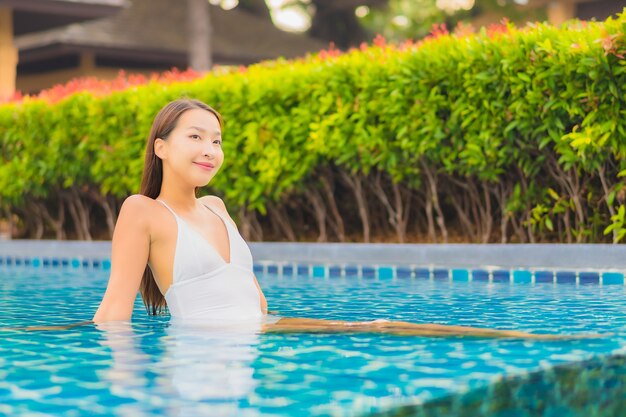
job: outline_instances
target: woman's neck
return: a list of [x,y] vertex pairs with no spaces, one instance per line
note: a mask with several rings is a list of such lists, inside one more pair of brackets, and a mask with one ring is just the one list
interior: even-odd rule
[[195,192],[195,188],[175,187],[168,187],[163,183],[160,193],[157,198],[164,201],[168,204],[182,211],[191,211],[197,207],[197,201]]

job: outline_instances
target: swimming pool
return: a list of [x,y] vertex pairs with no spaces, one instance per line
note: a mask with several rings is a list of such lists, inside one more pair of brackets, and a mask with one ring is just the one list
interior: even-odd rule
[[[5,332],[0,335],[0,415],[135,416],[356,416],[372,413],[421,413],[397,407],[413,404],[429,404],[489,389],[504,378],[528,376],[530,372],[553,370],[555,366],[620,354],[626,344],[626,293],[624,284],[613,275],[552,273],[511,274],[504,280],[504,272],[466,272],[462,269],[412,269],[405,275],[402,268],[393,269],[393,274],[361,268],[352,276],[349,268],[336,275],[326,266],[321,277],[312,267],[305,274],[278,274],[284,269],[265,266],[257,274],[273,310],[284,316],[355,320],[390,319],[522,330],[543,333],[614,333],[608,338],[551,342],[452,338],[444,339],[365,334],[287,335],[268,334],[260,335],[243,331],[198,331],[168,324],[167,318],[148,318],[138,298],[133,325],[87,326],[56,332]],[[17,266],[4,263],[0,268],[0,326],[60,324],[90,319],[98,305],[109,277],[106,269],[51,262]]]

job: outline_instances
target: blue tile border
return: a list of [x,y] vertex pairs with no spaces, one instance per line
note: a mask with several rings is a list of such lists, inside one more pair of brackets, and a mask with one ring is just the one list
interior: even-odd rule
[[313,278],[323,278],[328,276],[328,269],[323,265],[313,265],[312,268],[312,272],[311,274]]
[[378,274],[378,278],[381,279],[393,279],[394,277],[394,268],[387,266],[377,267]]
[[396,277],[398,278],[402,278],[404,279],[413,277],[413,271],[408,267],[397,267],[396,270]]
[[329,277],[341,277],[342,275],[342,269],[340,266],[334,265],[330,267],[329,266],[328,273]]
[[461,269],[452,269],[451,272],[452,280],[458,282],[469,282],[470,280],[470,272],[469,270]]
[[[382,280],[409,279],[434,280],[444,282],[485,282],[519,284],[617,285],[626,285],[625,271],[607,270],[593,270],[541,269],[510,269],[490,267],[486,268],[452,268],[418,265],[407,265],[329,264],[317,263],[313,264],[261,261],[253,265],[254,273],[283,277],[339,278],[374,279]],[[56,257],[38,256],[33,257],[0,255],[0,268],[8,267],[13,268],[76,269],[111,270],[111,262],[110,258]]]
[[557,271],[540,270],[534,272],[534,276],[536,284],[537,283],[554,283],[555,281],[555,272]]
[[602,285],[624,285],[624,274],[619,272],[603,272],[601,275],[601,281]]
[[600,273],[598,272],[580,272],[579,275],[579,283],[582,284],[599,284],[600,280]]
[[492,271],[492,281],[495,282],[510,282],[511,278],[511,272],[508,270],[503,270],[500,269]]
[[533,274],[531,271],[525,270],[514,270],[513,272],[512,270],[513,282],[516,283],[529,283],[533,282]]
[[556,271],[555,276],[556,274],[556,282],[560,284],[566,283],[569,284],[573,284],[577,283],[577,278],[578,278],[576,273],[571,271]]
[[425,268],[416,268],[414,271],[414,276],[417,278],[426,279],[430,279],[431,277],[431,273],[429,269]]
[[489,281],[490,279],[490,273],[486,270],[479,269],[475,269],[471,271],[471,274],[472,280],[477,281]]
[[348,266],[346,266],[344,270],[344,273],[346,277],[356,277],[360,274],[358,266],[352,265]]
[[445,281],[450,279],[450,277],[451,273],[449,269],[436,268],[432,272],[433,279]]

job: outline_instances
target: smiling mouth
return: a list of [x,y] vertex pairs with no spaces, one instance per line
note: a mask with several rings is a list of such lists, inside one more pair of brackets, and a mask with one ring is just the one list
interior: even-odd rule
[[206,170],[210,170],[214,168],[214,165],[209,163],[200,163],[194,162],[194,164],[195,164],[202,168]]

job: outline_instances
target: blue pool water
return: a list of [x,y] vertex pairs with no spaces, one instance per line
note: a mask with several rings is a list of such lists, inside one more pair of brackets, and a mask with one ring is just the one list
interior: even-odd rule
[[[138,297],[133,325],[85,326],[62,331],[44,332],[0,332],[0,416],[27,416],[360,416],[404,405],[421,403],[487,386],[505,376],[518,375],[563,364],[622,352],[626,342],[626,291],[624,285],[586,285],[546,283],[466,282],[417,278],[382,279],[351,277],[324,278],[258,275],[272,309],[282,316],[353,320],[391,319],[418,322],[512,329],[543,333],[613,333],[607,338],[550,342],[459,338],[445,339],[366,334],[258,334],[242,331],[202,331],[169,325],[167,317],[148,318]],[[108,279],[108,271],[4,266],[0,271],[0,326],[63,324],[90,319],[99,303]]]

